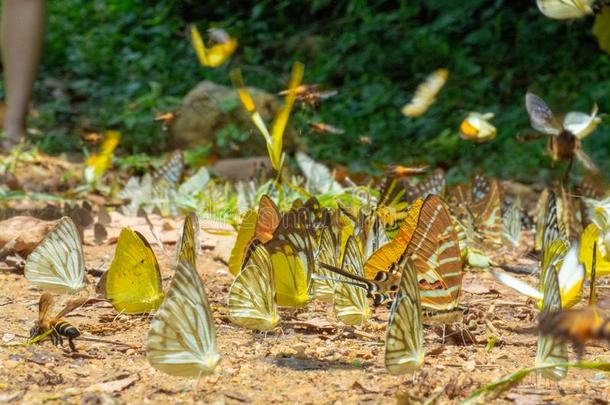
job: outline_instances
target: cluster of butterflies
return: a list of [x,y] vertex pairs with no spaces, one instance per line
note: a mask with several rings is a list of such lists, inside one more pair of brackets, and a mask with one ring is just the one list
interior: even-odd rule
[[[255,331],[272,331],[280,321],[278,307],[303,308],[314,299],[332,303],[337,319],[348,325],[363,325],[371,315],[370,303],[390,306],[385,348],[385,363],[389,373],[408,373],[420,367],[424,360],[423,325],[461,322],[464,311],[459,302],[465,264],[476,265],[489,252],[517,246],[526,216],[518,198],[504,204],[501,186],[496,180],[477,175],[470,185],[446,186],[443,172],[438,169],[415,184],[399,174],[420,172],[424,169],[394,166],[378,197],[360,196],[368,202],[356,207],[342,205],[324,206],[314,197],[304,202],[298,199],[283,213],[269,195],[262,195],[257,209],[244,212],[229,263],[229,270],[235,277],[228,296],[229,319],[235,324]],[[198,376],[212,372],[220,358],[216,347],[213,317],[196,265],[199,246],[199,224],[196,214],[189,214],[185,220],[179,243],[174,278],[168,291],[164,292],[158,263],[152,248],[142,235],[129,229],[122,229],[111,265],[101,278],[97,290],[120,314],[156,313],[150,327],[146,355],[153,366],[172,375]],[[609,274],[610,270],[606,236],[609,232],[610,202],[586,199],[592,222],[582,234],[580,246],[570,243],[577,236],[574,200],[561,189],[556,193],[547,191],[542,195],[537,224],[542,259],[539,286],[535,288],[499,270],[491,272],[503,283],[536,299],[539,304],[541,322],[537,364],[566,361],[565,341],[607,336],[610,330],[601,310],[593,303],[586,312],[593,321],[584,338],[575,332],[574,321],[582,309],[571,309],[580,299],[586,273]],[[64,217],[29,256],[25,268],[25,278],[46,292],[74,294],[86,287],[84,255],[76,227],[70,218]],[[56,343],[61,343],[61,335],[71,343],[80,333],[60,318],[87,301],[82,299],[70,300],[65,309],[53,318],[49,315],[53,300],[46,293],[41,297],[39,322],[31,334],[49,333]],[[555,378],[565,375],[565,368],[548,368],[548,375]]]

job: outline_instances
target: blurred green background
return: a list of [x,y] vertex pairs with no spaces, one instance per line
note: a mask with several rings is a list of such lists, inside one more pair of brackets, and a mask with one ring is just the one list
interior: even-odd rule
[[[40,76],[35,89],[34,100],[40,115],[31,123],[42,131],[35,141],[49,152],[83,149],[78,131],[97,131],[112,127],[123,131],[122,153],[160,153],[167,144],[167,135],[153,119],[154,112],[172,110],[192,87],[206,78],[229,86],[228,70],[240,66],[248,84],[274,92],[285,88],[292,61],[299,60],[306,64],[305,81],[339,89],[339,94],[322,105],[316,119],[346,129],[345,135],[307,135],[307,121],[313,113],[299,109],[292,124],[299,128],[312,156],[329,164],[341,163],[356,171],[375,172],[378,164],[423,161],[448,169],[455,179],[481,168],[494,175],[532,181],[552,176],[550,159],[543,154],[545,141],[517,144],[514,135],[531,133],[524,105],[524,95],[528,87],[545,99],[557,112],[572,110],[589,111],[596,100],[602,112],[610,110],[610,57],[599,49],[591,30],[593,17],[567,23],[548,19],[539,12],[534,1],[468,0],[415,0],[395,2],[351,0],[277,1],[230,0],[221,2],[108,0],[104,1],[56,0],[49,2],[49,22]],[[196,23],[202,32],[209,26],[222,27],[239,40],[239,48],[228,63],[217,69],[201,68],[189,43],[187,24]],[[432,70],[446,66],[451,74],[437,101],[421,119],[403,117],[399,109],[409,100],[417,84]],[[494,142],[477,145],[460,140],[456,129],[468,111],[495,112],[499,136]],[[585,148],[605,172],[610,168],[610,126],[606,120],[584,143]],[[362,135],[372,138],[370,146],[357,143]]]

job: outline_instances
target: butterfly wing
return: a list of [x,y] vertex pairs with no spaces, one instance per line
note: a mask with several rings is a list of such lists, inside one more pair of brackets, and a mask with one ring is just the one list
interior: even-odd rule
[[214,321],[205,290],[196,268],[190,263],[181,260],[177,266],[176,271],[166,298],[151,323],[147,340],[147,357],[150,364],[157,369],[174,376],[195,377],[212,373],[221,357],[217,350]]
[[24,270],[25,277],[37,287],[43,290],[58,293],[74,293],[84,288],[86,284],[84,258],[82,245],[75,223],[68,217],[62,217],[57,224],[27,258]]
[[263,331],[273,330],[279,319],[276,302],[276,296],[271,259],[265,247],[259,244],[253,250],[247,263],[235,279],[230,289],[228,303],[230,320],[243,327],[254,330]]
[[[568,361],[567,348],[557,337],[540,333],[538,338],[535,365],[539,366],[566,362]],[[542,282],[544,293],[540,318],[546,318],[553,314],[562,310],[561,299],[556,269],[552,267],[545,272]],[[547,378],[555,380],[559,380],[565,377],[567,373],[567,369],[562,367],[555,367],[547,369],[541,370],[542,375]]]
[[325,301],[332,302],[334,298],[335,285],[336,283],[331,279],[333,274],[318,264],[324,263],[338,268],[339,260],[339,243],[337,240],[330,227],[326,227],[322,231],[320,238],[319,248],[316,263],[315,271],[317,275],[321,276],[313,281],[314,287],[315,297],[320,300]]
[[560,292],[562,307],[564,309],[568,309],[575,305],[580,301],[582,294],[582,289],[585,276],[585,271],[583,265],[579,263],[578,254],[579,250],[577,242],[566,252],[557,275]]
[[504,238],[508,243],[514,247],[517,247],[520,239],[521,231],[521,220],[522,216],[521,207],[521,203],[518,197],[508,208],[503,215],[502,219],[503,221],[503,232]]
[[463,274],[459,245],[450,215],[441,198],[435,195],[431,195],[426,198],[422,207],[417,226],[407,249],[407,253],[411,256],[419,278],[419,283],[422,306],[434,310],[450,310],[457,307],[460,294]]
[[266,193],[260,199],[258,212],[255,231],[255,235],[258,240],[263,243],[266,243],[272,239],[275,231],[280,222],[280,214],[276,205],[270,197]]
[[125,227],[120,233],[114,257],[110,267],[100,282],[103,287],[105,297],[110,300],[117,311],[132,314],[151,312],[159,307],[164,297],[161,284],[161,276],[156,257],[150,245],[142,235]]
[[307,269],[307,264],[303,262],[295,247],[289,241],[272,241],[267,245],[271,258],[274,279],[277,295],[277,304],[280,306],[292,307],[297,308],[305,306],[309,301],[309,285],[310,275]]
[[415,186],[407,186],[406,200],[411,203],[418,199],[424,199],[430,195],[444,195],[446,186],[445,175],[443,169],[436,169],[436,170]]
[[236,241],[231,253],[229,260],[229,271],[236,276],[241,271],[242,265],[247,257],[247,252],[256,233],[255,228],[256,228],[258,215],[256,211],[252,210],[248,210],[244,215],[237,235]]
[[392,374],[400,374],[412,372],[419,368],[423,364],[424,358],[423,342],[424,342],[421,305],[417,277],[417,273],[411,259],[405,254],[401,260],[402,272],[399,289],[392,305],[386,336],[385,349],[385,367]]
[[412,117],[418,117],[424,114],[427,110],[434,102],[438,93],[446,83],[449,72],[447,69],[438,69],[427,77],[425,81],[418,86],[412,99],[408,104],[403,107],[402,112],[404,115]]
[[[363,288],[346,283],[338,283],[335,290],[334,306],[335,313],[340,320],[346,324],[351,325],[360,325],[365,322],[370,313],[366,292]],[[347,241],[342,267],[344,271],[363,277],[364,271],[362,260],[362,255],[355,238],[351,235]]]
[[200,230],[198,218],[195,213],[191,212],[185,218],[178,246],[178,261],[183,260],[195,266],[197,256],[199,252],[199,234]]
[[580,18],[588,14],[593,14],[593,0],[536,0],[537,5],[541,13],[550,18],[557,19],[571,19]]
[[600,250],[600,246],[598,242],[599,238],[599,230],[595,224],[589,224],[586,228],[581,237],[580,242],[579,260],[585,267],[588,276],[591,275],[593,256],[593,249],[595,246],[596,264],[596,270],[597,276],[605,276],[610,274],[610,261],[604,258]]
[[541,98],[532,93],[528,92],[526,95],[526,106],[530,119],[531,126],[536,130],[545,134],[552,135],[559,135],[563,129],[562,124],[557,119],[551,110]]

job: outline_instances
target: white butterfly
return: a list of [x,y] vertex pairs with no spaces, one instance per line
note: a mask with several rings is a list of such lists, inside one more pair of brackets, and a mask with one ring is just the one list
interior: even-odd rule
[[274,329],[279,319],[275,295],[276,295],[272,264],[269,254],[264,246],[259,244],[253,250],[247,263],[236,277],[229,292],[228,307],[231,321],[246,328],[262,331],[268,331]]
[[84,258],[82,245],[75,223],[68,217],[62,217],[57,224],[46,236],[43,240],[28,257],[24,269],[25,277],[38,288],[55,293],[74,293],[84,288],[86,284]]
[[150,364],[154,367],[170,375],[189,377],[197,377],[212,373],[221,358],[217,350],[214,321],[204,288],[203,284],[194,265],[185,260],[180,260],[166,298],[151,323],[147,341],[147,357]]

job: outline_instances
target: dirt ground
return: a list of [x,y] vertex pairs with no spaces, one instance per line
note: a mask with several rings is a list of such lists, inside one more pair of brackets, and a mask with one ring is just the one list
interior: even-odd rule
[[[232,277],[214,252],[205,249],[198,261],[198,268],[213,306],[219,347],[223,359],[213,375],[195,381],[167,376],[148,365],[144,349],[149,317],[119,315],[104,301],[75,311],[67,319],[81,330],[85,336],[125,343],[130,346],[76,340],[77,353],[54,347],[49,340],[33,346],[22,345],[37,315],[37,303],[41,293],[31,287],[20,272],[0,270],[0,402],[21,403],[69,403],[92,404],[134,403],[207,403],[222,404],[265,403],[342,404],[362,403],[379,404],[432,400],[439,404],[459,402],[479,386],[521,368],[533,365],[536,347],[536,336],[518,331],[535,325],[536,308],[533,302],[502,286],[484,272],[468,271],[464,281],[461,304],[469,309],[464,325],[478,341],[472,344],[463,333],[447,331],[443,342],[442,331],[426,328],[425,365],[413,376],[391,376],[385,371],[383,363],[385,327],[389,310],[379,307],[363,328],[344,327],[336,320],[329,303],[313,302],[303,311],[282,310],[280,327],[275,333],[257,334],[232,325],[227,318],[226,300]],[[513,388],[498,401],[530,404],[550,402],[557,403],[607,404],[610,400],[610,381],[605,374],[592,371],[570,370],[567,378],[557,383],[530,376],[519,386]],[[116,244],[85,246],[87,269],[104,269],[109,266]],[[167,245],[168,254],[155,247],[167,289],[171,277],[175,245]],[[607,345],[587,347],[586,358],[610,360]],[[93,296],[98,278],[88,273],[89,291]],[[599,287],[599,296],[609,295],[608,285],[602,280]],[[506,258],[522,255],[523,249],[519,252],[499,253]],[[535,277],[520,276],[534,284]],[[496,338],[495,345],[487,345],[492,336]]]

